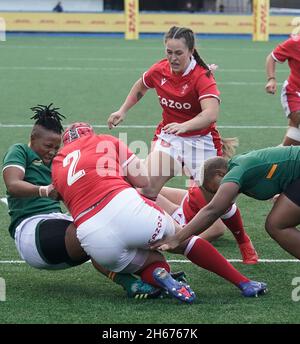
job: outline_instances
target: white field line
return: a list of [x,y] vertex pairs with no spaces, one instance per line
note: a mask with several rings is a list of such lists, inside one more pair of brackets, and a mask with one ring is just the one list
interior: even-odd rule
[[[218,125],[218,128],[229,129],[282,129],[287,127],[285,126],[269,126],[263,125],[259,126],[255,126],[231,125],[227,125],[221,126],[223,125]],[[31,128],[33,124],[4,124],[0,123],[0,128]],[[135,128],[145,129],[150,128],[155,128],[158,126],[154,125],[121,125],[116,128],[122,128],[126,129]],[[107,125],[101,125],[93,124],[91,125],[95,128],[108,128]],[[68,124],[65,125],[68,126]]]
[[[296,259],[258,259],[259,263],[299,263],[300,261],[300,260]],[[22,264],[26,263],[25,261],[21,260],[2,260],[1,259],[0,264]],[[172,260],[168,260],[168,263],[191,263],[191,261],[182,259],[178,259]],[[229,262],[242,262],[242,260],[240,259],[228,259]],[[89,261],[86,263],[90,263],[90,261]]]
[[[147,70],[147,68],[139,67],[141,68],[131,67],[87,67],[75,66],[71,67],[65,66],[0,66],[0,70],[25,71],[69,71],[73,72],[75,71],[79,72],[86,71],[99,71],[112,73],[113,72],[125,72],[123,73],[132,72],[143,72]],[[250,86],[265,85],[265,82],[238,81],[220,82],[219,80],[218,85],[231,85],[246,86]],[[227,69],[229,70],[220,70],[220,72],[232,72],[234,71],[239,73],[244,72],[252,72],[257,70],[247,70],[239,69],[233,70]],[[283,83],[278,83],[279,87]],[[263,71],[259,71],[259,73],[263,73]]]
[[[100,61],[119,62],[131,62],[134,60],[131,58],[125,58],[119,57],[121,58],[109,57],[71,57],[61,58],[51,57],[47,57],[46,60],[49,61]],[[263,68],[262,71],[264,71]]]
[[79,67],[81,66],[75,67],[70,67],[48,66],[0,66],[0,70],[14,70],[21,71],[19,70],[29,71],[33,70],[40,71],[95,71],[120,72],[124,71],[122,72],[134,71],[141,72],[145,71],[145,68],[134,68],[126,67],[128,68],[120,67]]
[[[49,57],[45,60],[50,61],[86,61],[115,62],[131,62],[133,58],[125,58],[103,57],[71,57],[63,58]],[[221,72],[234,72],[239,73],[243,72],[260,73],[265,73],[265,69],[261,68],[260,69],[256,68],[249,69],[249,68],[242,69],[242,68],[236,69],[238,68],[228,68],[224,69],[219,67],[216,73]],[[275,72],[279,73],[287,73],[290,71],[287,69],[280,69]],[[127,67],[111,67],[112,69],[117,68],[115,69],[119,70],[119,68],[126,69],[127,71]],[[137,71],[141,68],[136,68]],[[147,67],[145,67],[146,71]]]

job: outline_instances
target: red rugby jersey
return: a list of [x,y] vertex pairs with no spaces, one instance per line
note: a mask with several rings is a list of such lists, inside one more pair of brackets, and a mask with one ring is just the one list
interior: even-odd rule
[[[182,207],[184,216],[185,216],[186,222],[187,223],[189,223],[198,212],[204,207],[208,204],[201,189],[195,184],[193,184],[188,188],[188,192],[184,199]],[[230,208],[226,210],[227,211],[223,214],[226,214],[231,211],[232,207],[231,205]],[[235,215],[233,214],[227,218],[229,218]]]
[[186,221],[188,224],[199,211],[201,209],[208,204],[200,188],[196,185],[192,185],[192,186],[188,188],[188,192],[183,202],[182,209],[183,207],[183,211]]
[[54,186],[60,194],[74,219],[81,213],[99,201],[103,199],[102,206],[98,210],[105,206],[113,197],[121,191],[132,186],[124,180],[123,169],[135,156],[123,142],[110,135],[91,135],[84,136],[65,146],[59,151],[52,164],[52,177]]
[[[194,117],[202,111],[200,103],[202,99],[213,97],[219,99],[220,94],[217,88],[213,75],[207,76],[207,70],[195,63],[193,59],[184,74],[176,74],[171,71],[167,58],[155,63],[148,71],[143,74],[143,82],[146,87],[151,88],[155,88],[160,104],[163,110],[162,116],[163,120],[158,125],[156,133],[158,134],[164,125],[174,122],[181,123],[189,120]],[[215,124],[211,124],[209,128],[201,130],[193,131],[183,134],[179,136],[206,135],[215,128]]]
[[292,37],[278,45],[273,51],[272,54],[273,58],[278,62],[282,63],[288,60],[288,64],[290,69],[290,73],[288,78],[288,82],[290,86],[296,89],[300,90],[300,40]]

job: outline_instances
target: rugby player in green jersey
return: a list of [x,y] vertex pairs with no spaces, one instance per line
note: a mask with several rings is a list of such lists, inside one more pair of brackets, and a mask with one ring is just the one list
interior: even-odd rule
[[204,163],[203,188],[214,195],[209,204],[200,210],[197,214],[184,228],[171,238],[157,243],[152,247],[164,250],[173,249],[181,242],[192,235],[201,233],[205,230],[230,207],[240,193],[258,200],[265,200],[272,199],[275,195],[279,195],[266,219],[265,227],[270,236],[285,250],[300,260],[300,232],[296,227],[300,222],[300,146],[295,146],[275,147],[258,150],[236,156],[228,162],[223,157],[215,157],[208,160]]
[[[3,165],[3,176],[7,191],[7,198],[11,222],[9,228],[10,235],[14,239],[19,255],[32,267],[51,270],[58,269],[64,269],[81,264],[90,259],[81,247],[77,238],[75,228],[72,217],[62,213],[57,193],[51,183],[51,172],[52,160],[60,146],[63,128],[61,122],[63,117],[51,104],[47,106],[40,105],[32,108],[35,123],[31,132],[30,140],[28,144],[19,143],[12,145],[4,156]],[[126,290],[129,297],[142,298],[152,298],[160,296],[161,290],[151,286],[130,274],[117,274],[106,270],[93,262],[95,268],[121,286]]]

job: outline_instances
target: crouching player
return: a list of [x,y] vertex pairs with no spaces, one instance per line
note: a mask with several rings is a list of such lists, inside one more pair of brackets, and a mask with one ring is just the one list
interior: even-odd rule
[[[164,209],[177,222],[182,226],[184,226],[191,221],[194,217],[202,208],[208,204],[214,195],[209,185],[213,183],[214,178],[220,178],[217,174],[213,176],[208,175],[208,171],[206,171],[206,175],[201,186],[198,186],[195,182],[186,190],[167,187],[163,187],[157,199],[156,203]],[[238,207],[234,203],[229,208],[220,218],[215,221],[213,225],[199,235],[200,237],[209,241],[213,241],[223,235],[225,230],[225,226],[231,231],[239,247],[243,260],[244,264],[258,264],[258,256],[250,238],[244,228],[242,218]]]

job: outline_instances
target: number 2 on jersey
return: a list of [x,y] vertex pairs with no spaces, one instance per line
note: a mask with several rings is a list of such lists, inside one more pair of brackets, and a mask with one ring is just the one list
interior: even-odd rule
[[70,186],[73,184],[79,179],[85,175],[85,171],[83,169],[78,171],[79,172],[75,172],[77,165],[81,155],[80,150],[75,150],[67,155],[64,159],[63,162],[63,167],[67,167],[70,163],[70,166],[68,171],[67,182],[68,186]]

